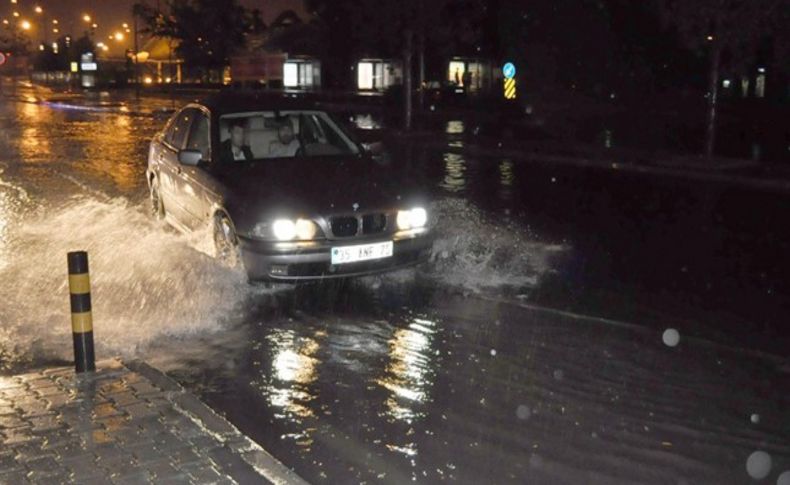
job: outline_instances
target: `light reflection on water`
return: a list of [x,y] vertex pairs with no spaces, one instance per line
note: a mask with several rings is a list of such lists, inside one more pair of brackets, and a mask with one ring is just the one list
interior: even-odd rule
[[409,423],[418,418],[424,417],[424,413],[420,410],[420,406],[430,400],[428,393],[431,382],[428,378],[431,366],[431,345],[434,323],[427,320],[418,319],[406,328],[398,328],[389,342],[389,361],[383,377],[379,378],[376,382],[390,391],[391,395],[386,400],[387,413],[391,418]]
[[449,192],[461,192],[465,190],[467,185],[466,176],[466,161],[461,155],[453,153],[444,153],[445,171],[445,176],[440,185],[443,189]]
[[284,418],[295,417],[296,422],[315,415],[309,404],[315,397],[310,390],[310,385],[317,380],[318,375],[317,368],[319,361],[315,356],[319,348],[319,339],[323,339],[326,335],[321,331],[314,332],[314,338],[297,336],[293,330],[285,329],[273,329],[271,334],[267,336],[273,355],[271,369],[262,369],[257,386],[268,399],[273,408],[283,410],[275,417]]

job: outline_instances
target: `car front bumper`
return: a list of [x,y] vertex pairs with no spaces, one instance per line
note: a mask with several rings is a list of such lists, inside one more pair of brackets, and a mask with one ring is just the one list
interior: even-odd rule
[[[349,238],[342,240],[326,240],[310,242],[277,242],[263,241],[239,236],[239,245],[244,266],[251,280],[286,281],[296,282],[360,276],[395,270],[415,265],[425,261],[430,257],[434,237],[425,229],[417,232],[407,231],[375,237]],[[331,248],[381,242],[393,241],[393,255],[387,258],[335,265],[331,263]]]

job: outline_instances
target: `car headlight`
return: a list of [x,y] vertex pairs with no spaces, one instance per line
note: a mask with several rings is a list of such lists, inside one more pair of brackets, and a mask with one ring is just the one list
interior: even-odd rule
[[271,225],[272,233],[276,239],[283,241],[298,240],[313,240],[318,232],[318,228],[314,222],[304,219],[291,220],[287,219],[278,219]]
[[274,222],[272,226],[273,234],[277,239],[285,241],[294,239],[296,236],[296,225],[293,221],[285,219],[281,219]]
[[418,207],[407,211],[398,211],[396,221],[397,225],[400,230],[404,230],[424,227],[427,223],[428,217],[427,212],[424,208]]

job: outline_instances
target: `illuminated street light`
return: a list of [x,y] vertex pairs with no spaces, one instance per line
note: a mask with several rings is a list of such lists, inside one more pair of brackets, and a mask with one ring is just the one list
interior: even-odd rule
[[20,23],[20,27],[24,30],[30,30],[32,26],[30,22],[26,20],[24,20]]
[[3,19],[3,21],[2,21],[4,25],[9,25],[9,21],[7,19]]
[[129,27],[128,23],[123,23],[122,26],[124,29],[128,29]]
[[41,6],[36,6],[34,9],[34,11],[38,14],[44,13],[43,12],[43,10]]
[[83,14],[83,19],[86,23],[90,23],[92,19],[90,15],[86,14],[84,16]]
[[121,32],[116,32],[114,35],[114,39],[119,42],[124,40],[124,34]]
[[53,19],[52,22],[52,23],[56,25],[60,22],[56,19]]
[[18,11],[14,11],[13,14],[14,17],[19,17],[20,15]]
[[59,33],[59,29],[58,28],[54,28],[53,27],[52,32],[56,34]]
[[712,35],[708,35],[707,37],[707,41],[713,41],[714,37]]
[[92,26],[93,29],[95,29],[99,26],[95,23],[93,23]]

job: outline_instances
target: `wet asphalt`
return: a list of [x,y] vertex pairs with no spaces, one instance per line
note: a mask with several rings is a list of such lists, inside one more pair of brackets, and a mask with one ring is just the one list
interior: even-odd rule
[[[132,276],[113,285],[113,305],[129,305],[151,338],[114,326],[105,351],[145,358],[175,377],[303,477],[315,483],[489,482],[614,483],[675,481],[738,483],[746,458],[757,445],[773,451],[777,469],[790,467],[788,398],[780,386],[790,384],[781,363],[790,342],[786,321],[788,302],[788,195],[726,183],[568,167],[423,149],[417,142],[391,145],[392,160],[434,193],[439,241],[432,262],[417,271],[318,285],[248,289],[220,274],[207,258],[179,256],[192,250],[187,242],[172,251],[153,247],[147,252],[168,260],[168,276],[130,268]],[[2,100],[0,120],[4,158],[0,162],[0,267],[5,281],[27,278],[18,268],[37,265],[38,252],[22,250],[23,235],[57,241],[59,234],[43,234],[40,229],[68,226],[88,209],[108,216],[96,227],[121,227],[127,240],[142,231],[168,231],[140,220],[147,195],[143,175],[148,140],[166,118],[83,111]],[[0,359],[5,373],[63,361],[69,354],[57,345],[58,332],[16,343],[6,331]],[[0,308],[6,330],[23,320],[8,297]],[[671,348],[661,341],[666,328],[677,328],[686,347]],[[135,269],[146,265],[145,252],[106,256],[131,259]],[[27,304],[37,310],[57,299],[34,293]],[[757,430],[748,419],[756,411],[765,417]],[[197,282],[192,287],[179,279],[179,270]],[[212,315],[212,324],[196,324],[204,314]],[[447,127],[454,135],[465,128],[457,123]]]

